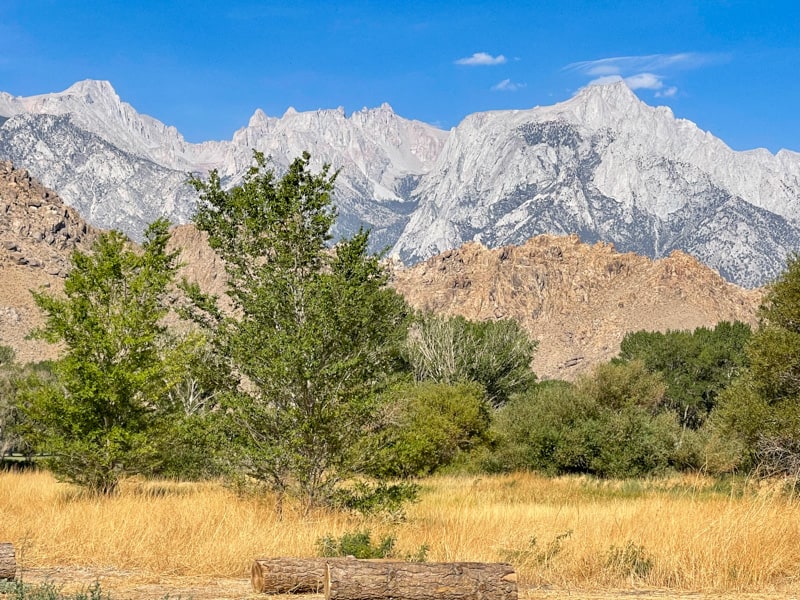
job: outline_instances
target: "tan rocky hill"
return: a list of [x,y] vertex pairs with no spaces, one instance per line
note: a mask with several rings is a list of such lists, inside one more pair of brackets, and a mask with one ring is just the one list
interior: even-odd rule
[[10,162],[0,161],[0,344],[11,345],[16,351],[20,361],[40,360],[54,357],[57,350],[45,342],[26,339],[27,334],[42,321],[31,297],[30,290],[45,287],[61,287],[69,267],[69,257],[74,248],[88,248],[98,232],[83,220],[75,210],[64,205],[55,193],[39,183],[25,170],[13,168]]
[[411,268],[398,270],[394,277],[394,286],[414,307],[479,320],[512,318],[520,322],[540,343],[533,366],[540,377],[570,379],[618,353],[620,343],[626,333],[638,330],[662,331],[712,326],[723,320],[738,320],[755,324],[755,314],[762,295],[761,290],[747,290],[727,282],[717,273],[683,252],[675,252],[667,258],[655,261],[632,253],[617,253],[610,243],[582,244],[576,235],[564,237],[541,235],[520,246],[509,246],[490,250],[477,243],[469,243],[456,250],[448,251]]

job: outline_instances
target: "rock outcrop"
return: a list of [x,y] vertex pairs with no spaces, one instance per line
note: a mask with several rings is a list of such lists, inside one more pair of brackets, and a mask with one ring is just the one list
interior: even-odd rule
[[395,272],[393,285],[414,307],[479,320],[510,318],[516,320],[540,342],[533,365],[539,377],[569,379],[615,356],[625,333],[642,329],[654,331],[689,330],[727,320],[738,320],[755,324],[755,314],[762,295],[761,290],[747,290],[727,282],[717,273],[686,254],[676,251],[666,258],[654,261],[632,253],[618,253],[609,243],[583,244],[576,235],[561,237],[541,234],[522,245],[488,249],[477,243],[469,243],[456,250],[450,250],[417,265]]
[[97,234],[97,230],[87,224],[74,209],[67,207],[53,191],[43,186],[24,169],[16,169],[8,162],[0,162],[0,344],[13,346],[19,360],[25,362],[55,358],[58,349],[40,340],[27,339],[27,334],[35,327],[41,324],[41,316],[33,301],[30,290],[45,288],[59,289],[68,271],[71,252],[77,248],[87,249]]

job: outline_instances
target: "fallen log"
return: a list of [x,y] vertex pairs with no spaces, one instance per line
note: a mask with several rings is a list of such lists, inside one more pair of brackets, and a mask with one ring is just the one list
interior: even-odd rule
[[325,600],[517,600],[517,578],[512,566],[504,563],[479,563],[475,562],[429,563],[351,561],[346,563],[328,563],[325,575]]
[[325,572],[326,564],[332,562],[355,562],[354,558],[260,558],[255,560],[251,568],[251,585],[257,593],[281,594],[294,593],[320,593],[324,588]]
[[13,544],[9,543],[0,543],[0,580],[14,580],[16,575],[16,570],[15,553]]

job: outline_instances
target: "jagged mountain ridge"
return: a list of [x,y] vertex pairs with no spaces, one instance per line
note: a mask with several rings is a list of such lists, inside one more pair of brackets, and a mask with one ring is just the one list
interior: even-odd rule
[[421,206],[412,216],[395,248],[402,260],[412,263],[474,239],[490,247],[522,242],[540,233],[579,234],[585,242],[608,241],[623,249],[659,259],[676,249],[684,250],[722,273],[728,279],[747,286],[761,285],[782,271],[785,254],[799,246],[800,155],[783,150],[774,156],[765,150],[735,152],[688,121],[675,119],[668,107],[647,107],[622,83],[586,88],[565,103],[523,111],[498,111],[468,116],[452,133],[436,164],[414,192]]
[[108,82],[84,81],[60,93],[20,99],[0,92],[0,156],[27,168],[100,227],[118,227],[137,238],[150,220],[163,214],[179,224],[188,220],[194,208],[195,193],[184,184],[187,171],[200,172],[217,167],[228,186],[237,182],[251,163],[253,147],[270,155],[279,171],[304,150],[310,151],[317,167],[327,161],[340,170],[336,199],[340,215],[335,235],[349,234],[363,224],[373,229],[373,250],[392,246],[392,253],[409,265],[473,239],[491,247],[522,242],[539,233],[579,234],[585,242],[610,241],[620,249],[658,258],[680,248],[721,272],[729,280],[754,288],[781,272],[787,253],[800,247],[800,154],[783,150],[774,155],[763,149],[737,153],[687,120],[676,119],[669,108],[645,105],[622,83],[587,87],[570,100],[548,107],[472,114],[450,132],[396,116],[388,105],[347,115],[341,109],[301,112],[290,109],[281,118],[269,117],[259,110],[230,140],[190,144],[173,128],[138,112],[119,98]]
[[387,103],[376,109],[365,109],[346,117],[343,110],[325,110],[299,113],[291,109],[281,118],[270,118],[257,109],[247,126],[236,132],[231,140],[189,144],[176,129],[138,112],[118,97],[108,81],[82,81],[60,93],[21,98],[0,92],[0,157],[28,170],[59,193],[68,204],[78,207],[95,226],[120,229],[138,239],[148,223],[158,216],[166,216],[178,224],[187,222],[194,210],[197,195],[186,183],[188,172],[203,173],[216,168],[229,186],[238,182],[252,162],[253,148],[267,154],[278,171],[285,169],[292,160],[306,150],[311,152],[314,169],[327,162],[340,172],[337,181],[337,205],[340,217],[335,234],[349,234],[363,224],[374,229],[373,246],[380,248],[393,244],[416,205],[408,202],[408,192],[434,161],[448,134],[434,127],[398,117]]

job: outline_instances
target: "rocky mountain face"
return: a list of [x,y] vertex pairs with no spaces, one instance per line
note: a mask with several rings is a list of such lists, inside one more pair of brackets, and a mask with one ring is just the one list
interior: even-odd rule
[[524,111],[501,111],[469,115],[452,133],[436,164],[413,194],[421,202],[394,248],[403,261],[412,263],[474,239],[490,247],[520,243],[540,233],[578,234],[584,242],[608,241],[620,249],[655,258],[666,257],[675,249],[687,252],[740,285],[758,286],[773,278],[783,269],[786,253],[800,246],[800,154],[783,151],[774,156],[765,150],[735,152],[688,121],[676,119],[668,108],[646,106],[622,83],[587,87],[566,103]]
[[680,250],[656,261],[631,253],[619,253],[609,243],[583,244],[576,235],[565,236],[541,235],[518,246],[510,245],[494,249],[472,242],[395,273],[393,285],[414,307],[444,314],[457,314],[473,320],[515,319],[539,342],[533,368],[541,378],[571,379],[618,354],[620,344],[626,333],[643,329],[652,331],[691,330],[703,326],[713,327],[717,322],[738,320],[755,325],[755,313],[762,297],[762,290],[747,290],[726,281],[717,273]]
[[9,162],[0,161],[0,343],[14,347],[21,361],[41,360],[54,357],[56,349],[43,341],[26,339],[26,335],[42,322],[29,290],[62,286],[70,265],[69,255],[76,249],[88,249],[97,234],[96,230],[85,222],[73,208],[65,206],[54,192],[44,187],[25,170],[14,169]]
[[337,181],[338,235],[350,234],[363,224],[373,229],[373,246],[380,249],[395,242],[417,204],[409,198],[411,190],[437,157],[448,134],[424,123],[402,119],[387,105],[346,116],[341,109],[299,113],[291,109],[281,118],[272,118],[257,109],[247,126],[236,132],[230,141],[193,144],[185,141],[176,129],[138,112],[118,97],[108,81],[83,81],[62,92],[20,99],[0,92],[0,145],[0,157],[26,168],[99,227],[120,229],[138,239],[149,222],[162,215],[177,223],[189,222],[196,203],[195,191],[186,184],[187,174],[217,169],[226,184],[236,184],[252,164],[253,149],[270,156],[275,169],[280,172],[305,151],[312,153],[312,166],[318,170],[324,162],[340,171]]
[[620,249],[660,259],[680,249],[719,271],[726,279],[748,287],[760,286],[782,271],[787,253],[800,247],[800,154],[783,150],[774,155],[764,150],[736,152],[689,121],[675,118],[669,108],[644,105],[623,83],[587,87],[570,100],[549,107],[472,114],[450,132],[396,116],[388,105],[347,115],[342,110],[288,111],[280,119],[259,111],[228,141],[187,143],[179,132],[123,103],[108,82],[83,81],[63,92],[20,99],[0,92],[0,157],[26,168],[98,226],[119,228],[136,238],[155,217],[165,215],[178,224],[189,221],[197,199],[185,182],[187,173],[217,169],[228,186],[238,182],[251,162],[253,148],[268,154],[279,172],[304,151],[310,151],[316,168],[326,161],[338,170],[336,200],[340,215],[335,234],[346,235],[363,225],[372,228],[373,249],[391,248],[391,253],[410,265],[473,240],[490,247],[521,243],[540,233],[577,234],[585,242],[608,241]]

